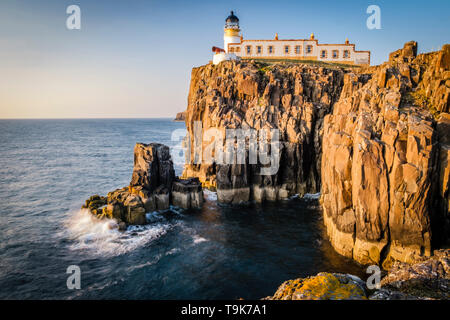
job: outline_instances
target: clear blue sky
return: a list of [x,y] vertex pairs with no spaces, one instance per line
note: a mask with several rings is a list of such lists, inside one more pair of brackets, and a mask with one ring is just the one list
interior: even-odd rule
[[[161,1],[127,0],[0,0],[0,118],[168,117],[185,109],[191,68],[208,63],[211,58],[211,45],[223,46],[223,22],[231,9],[239,17],[244,38],[272,38],[277,31],[280,38],[306,38],[312,31],[321,43],[343,42],[346,37],[360,50],[372,50],[372,64],[379,64],[386,60],[389,53],[401,47],[406,41],[415,40],[419,42],[419,52],[425,52],[440,49],[444,43],[450,43],[450,0],[417,1],[413,0],[379,1],[299,1],[225,1],[221,3],[210,1]],[[66,7],[75,3],[81,7],[82,30],[77,31],[66,30]],[[368,30],[366,9],[371,3],[381,7],[382,30]]]

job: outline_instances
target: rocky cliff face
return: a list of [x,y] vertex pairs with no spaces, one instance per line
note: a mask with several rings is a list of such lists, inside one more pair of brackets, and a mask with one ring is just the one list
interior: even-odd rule
[[199,177],[205,186],[217,187],[219,201],[233,203],[254,200],[258,201],[283,199],[295,194],[314,193],[320,191],[321,151],[321,137],[324,116],[330,112],[332,106],[339,98],[346,71],[342,70],[293,65],[266,66],[249,62],[224,62],[217,66],[209,65],[193,69],[188,101],[186,121],[192,158],[199,147],[204,151],[213,139],[204,139],[202,145],[196,145],[194,141],[195,133],[195,122],[200,121],[204,132],[212,128],[225,135],[225,130],[237,128],[261,130],[279,129],[280,147],[280,168],[276,174],[263,176],[259,174],[261,165],[253,164],[222,164],[210,163],[190,164],[185,167],[184,177]]
[[[324,221],[333,246],[340,253],[364,264],[384,262],[386,268],[395,260],[412,263],[431,253],[432,236],[437,239],[444,235],[442,227],[448,217],[448,178],[449,174],[448,151],[448,117],[450,88],[448,81],[450,73],[446,59],[441,58],[448,53],[448,45],[440,52],[416,56],[417,44],[413,42],[406,44],[404,48],[391,54],[388,62],[380,66],[370,68],[361,74],[349,74],[345,76],[341,97],[333,108],[333,112],[325,117],[322,150],[322,203],[324,211]],[[436,122],[433,113],[442,113]]]
[[260,165],[249,164],[247,148],[245,164],[191,163],[186,165],[183,176],[199,178],[205,186],[217,187],[219,202],[236,203],[251,200],[259,201],[284,199],[294,194],[322,192],[321,201],[324,213],[324,220],[330,240],[337,251],[362,263],[384,263],[387,268],[394,260],[413,262],[430,255],[432,242],[441,243],[449,234],[449,194],[450,118],[449,114],[450,76],[450,45],[445,45],[441,51],[417,56],[417,43],[409,42],[404,48],[392,53],[384,65],[360,69],[342,69],[290,64],[264,65],[252,62],[224,62],[216,66],[208,65],[193,69],[186,118],[191,159],[195,159],[195,151],[206,149],[212,140],[207,139],[199,144],[194,141],[196,126],[200,122],[204,132],[212,127],[223,134],[226,129],[280,129],[280,168],[275,175],[259,175]]

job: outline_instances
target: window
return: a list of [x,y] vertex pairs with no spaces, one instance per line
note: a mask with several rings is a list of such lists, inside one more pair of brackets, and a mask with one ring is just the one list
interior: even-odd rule
[[230,52],[234,52],[234,48],[232,47],[230,47]]
[[301,54],[301,46],[296,46],[295,48],[295,52],[297,55]]
[[273,54],[274,50],[273,51],[273,46],[269,46],[268,49],[269,54]]
[[240,52],[240,47],[236,47],[235,50],[235,52]]
[[307,45],[306,49],[306,53],[310,54],[311,52],[312,54],[312,45]]
[[251,53],[251,46],[246,46],[246,51],[247,55],[250,55]]
[[320,56],[322,58],[327,58],[327,51],[326,50],[322,50]]
[[289,54],[289,50],[290,50],[289,46],[285,46],[284,48],[285,54]]
[[346,58],[350,58],[350,51],[348,50],[344,50],[343,57]]
[[332,53],[333,58],[335,59],[339,58],[339,51],[337,50],[333,50]]
[[257,46],[257,54],[261,54],[262,52],[262,47],[261,46]]

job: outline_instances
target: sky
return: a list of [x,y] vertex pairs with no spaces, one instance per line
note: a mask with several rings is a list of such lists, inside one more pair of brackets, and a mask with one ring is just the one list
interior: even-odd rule
[[[446,43],[450,43],[450,0],[342,1],[329,0],[306,1],[263,0],[255,1],[231,0],[219,2],[208,1],[90,0],[0,0],[0,118],[135,118],[174,117],[176,113],[186,109],[191,69],[208,63],[212,58],[211,46],[223,47],[223,22],[232,9],[239,18],[244,39],[272,39],[277,31],[280,39],[308,38],[312,31],[320,43],[343,43],[347,37],[357,50],[371,50],[372,66],[386,61],[390,52],[402,47],[405,42],[412,40],[419,41],[419,52],[437,51]],[[66,29],[67,7],[74,4],[81,8],[81,30]],[[369,5],[378,5],[381,10],[381,30],[369,30],[365,24],[369,15],[365,12]]]

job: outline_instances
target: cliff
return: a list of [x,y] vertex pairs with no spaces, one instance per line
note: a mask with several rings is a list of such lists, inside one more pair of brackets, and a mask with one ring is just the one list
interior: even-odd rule
[[441,52],[416,56],[417,44],[411,41],[402,49],[391,54],[388,62],[380,66],[370,68],[363,74],[350,74],[345,77],[341,97],[333,108],[333,112],[325,117],[322,150],[322,201],[324,221],[333,246],[338,252],[365,264],[384,262],[386,269],[395,260],[411,263],[431,254],[432,239],[442,243],[442,237],[450,233],[441,227],[448,221],[448,186],[450,145],[448,144],[449,98],[450,87],[449,76],[450,46],[445,46]]
[[[441,51],[417,55],[417,43],[409,42],[401,49],[390,54],[389,61],[379,66],[360,69],[346,69],[335,67],[318,67],[295,64],[269,64],[227,61],[215,66],[210,64],[192,70],[186,121],[191,162],[185,166],[183,177],[198,177],[205,187],[216,187],[219,202],[234,203],[284,199],[296,194],[321,192],[324,222],[332,244],[337,251],[362,263],[382,263],[388,268],[394,260],[413,262],[431,254],[431,248],[442,243],[449,234],[449,194],[450,118],[449,114],[450,76],[450,45],[445,45]],[[267,166],[249,161],[251,147],[247,146],[244,152],[245,162],[193,161],[206,150],[211,150],[216,158],[224,141],[217,136],[226,136],[226,129],[279,130],[279,169],[271,175],[260,175],[260,169]],[[212,128],[215,135],[204,136]],[[247,144],[255,137],[246,136]]]

